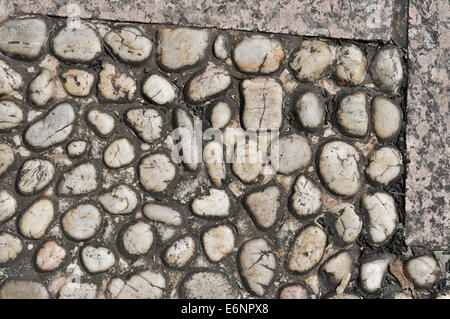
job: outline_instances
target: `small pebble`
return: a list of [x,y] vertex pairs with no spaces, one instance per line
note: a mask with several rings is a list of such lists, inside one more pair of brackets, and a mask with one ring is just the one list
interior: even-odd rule
[[225,36],[224,35],[221,35],[217,36],[214,42],[213,48],[214,52],[215,57],[221,60],[225,60],[228,56],[228,51],[226,46],[227,40]]
[[306,217],[317,214],[322,206],[323,200],[322,192],[320,188],[309,178],[301,174],[296,180],[293,189],[293,193],[291,197],[289,202],[291,207],[295,214],[299,217]]
[[0,95],[10,94],[16,90],[20,89],[24,83],[21,75],[9,66],[4,60],[0,60]]
[[221,129],[223,128],[230,122],[232,113],[231,109],[227,103],[223,102],[218,102],[213,108],[211,112],[211,116],[210,118],[211,124],[213,128]]
[[229,215],[230,206],[231,206],[230,200],[226,192],[218,189],[210,188],[209,190],[209,194],[195,198],[191,205],[192,211],[195,215],[203,217],[225,217]]
[[343,251],[336,254],[331,257],[321,266],[320,270],[322,274],[326,277],[327,281],[335,287],[339,285],[344,280],[349,280],[354,266],[353,256],[347,251]]
[[237,299],[238,294],[234,286],[230,282],[230,281],[224,274],[211,271],[200,271],[190,274],[184,278],[180,287],[180,291],[182,298],[189,299]]
[[25,280],[21,281],[17,280],[7,280],[3,285],[0,290],[0,299],[49,299],[49,294],[46,288],[40,283],[32,281]]
[[63,85],[66,92],[73,96],[78,97],[86,97],[91,93],[95,79],[94,75],[87,71],[79,69],[70,69],[60,75],[63,81]]
[[378,138],[383,139],[391,139],[395,137],[399,132],[401,128],[403,115],[401,110],[398,106],[388,99],[382,96],[378,96],[373,99],[372,104],[372,117],[373,127],[376,134]]
[[134,148],[130,141],[126,138],[123,138],[112,141],[107,147],[104,153],[103,159],[106,165],[111,168],[121,168],[128,165],[132,163],[135,158],[135,153]]
[[148,270],[139,273],[130,277],[130,279],[125,282],[119,278],[114,278],[109,281],[107,289],[111,299],[162,299],[164,291],[166,287],[166,279],[159,273]]
[[31,159],[33,160],[28,160],[23,163],[18,173],[17,178],[17,187],[20,193],[26,195],[31,195],[35,194],[39,192],[49,185],[53,179],[55,172],[55,167],[50,161],[41,159]]
[[87,119],[91,125],[95,128],[96,132],[103,136],[106,136],[110,134],[113,130],[115,126],[115,122],[113,117],[109,114],[98,110],[97,109],[93,109],[88,112]]
[[294,284],[284,287],[281,291],[279,297],[279,299],[310,299],[310,296],[307,289],[300,285],[296,285]]
[[143,208],[143,215],[152,221],[163,223],[167,225],[174,226],[180,226],[182,223],[182,218],[179,212],[174,209],[170,207],[153,203],[146,203]]
[[437,261],[433,256],[427,255],[412,258],[406,262],[405,267],[406,273],[413,282],[416,287],[421,288],[431,288],[437,281],[440,277],[441,271],[439,265]]
[[16,214],[18,205],[17,201],[8,191],[4,190],[0,190],[0,223],[10,219],[10,218]]
[[321,128],[323,126],[325,119],[325,115],[324,104],[321,98],[312,92],[306,92],[300,96],[296,103],[295,110],[297,118],[303,128],[314,130]]
[[223,181],[225,180],[227,172],[226,165],[224,159],[223,148],[223,144],[215,141],[211,141],[206,144],[203,151],[204,157],[204,162],[206,163],[207,169],[208,174],[216,187],[222,187]]
[[23,244],[19,237],[8,233],[2,232],[4,233],[0,233],[0,265],[5,263],[9,261],[15,260],[23,248]]
[[9,170],[10,166],[14,163],[15,157],[14,150],[9,145],[4,143],[0,143],[0,175],[1,175]]
[[40,107],[44,107],[52,97],[54,93],[55,89],[55,83],[53,79],[52,75],[49,70],[44,69],[30,82],[29,87],[29,95],[32,102],[36,105]]
[[343,202],[335,205],[327,210],[335,215],[336,219],[334,225],[334,227],[339,237],[345,244],[349,244],[355,241],[358,237],[362,229],[363,223],[362,219],[356,212],[355,206],[350,203]]
[[121,184],[111,190],[110,192],[102,194],[98,199],[103,208],[109,213],[115,215],[124,215],[132,213],[138,205],[138,196],[135,191],[126,185]]
[[101,98],[107,101],[118,103],[123,103],[130,102],[134,100],[137,89],[136,82],[132,77],[128,75],[113,64],[106,61],[102,63],[102,69],[99,74],[98,93]]
[[393,260],[392,256],[386,255],[388,256],[381,256],[376,259],[362,263],[360,270],[360,280],[363,290],[369,293],[375,293],[381,289],[387,272],[388,266]]
[[47,241],[38,252],[36,256],[36,265],[40,270],[45,271],[50,271],[54,270],[60,266],[66,256],[66,252],[64,248],[59,245],[54,241]]
[[23,112],[21,108],[18,104],[13,101],[5,100],[0,101],[0,130],[6,130],[14,128],[18,126],[22,123],[23,119]]
[[261,229],[265,230],[269,229],[274,226],[280,214],[279,210],[280,208],[281,192],[279,187],[275,186],[269,186],[260,191],[253,192],[245,197],[244,203],[248,211],[256,225]]
[[60,194],[65,195],[82,195],[90,193],[96,190],[98,185],[97,180],[97,173],[96,169],[94,165],[90,163],[85,163],[77,166],[72,169],[68,172],[64,174],[59,184],[58,190]]
[[141,184],[145,190],[153,192],[161,192],[167,189],[171,182],[175,179],[177,171],[176,166],[172,162],[170,158],[166,155],[161,153],[157,153],[144,157],[144,158],[139,165],[139,179]]
[[399,177],[402,171],[402,157],[400,152],[396,148],[392,147],[383,147],[378,149],[371,154],[369,158],[369,164],[365,171],[367,175],[372,181],[383,185],[387,185],[398,177]]
[[403,69],[399,52],[397,48],[392,47],[388,47],[382,49],[377,53],[372,62],[370,67],[370,71],[373,79],[377,86],[383,91],[396,94],[398,92],[403,79]]
[[146,223],[142,222],[138,222],[131,225],[124,231],[122,238],[122,242],[123,246],[127,253],[131,255],[143,255],[147,253],[153,244],[154,236],[150,225]]
[[224,69],[211,63],[209,63],[207,67],[199,74],[190,79],[187,86],[186,91],[186,95],[189,100],[193,103],[200,103],[205,101],[222,93],[230,86],[231,82],[231,78],[228,72]]
[[223,259],[233,251],[235,242],[235,237],[233,229],[227,225],[220,225],[211,228],[205,232],[202,236],[202,240],[203,248],[207,257],[212,261],[217,262]]
[[67,282],[60,290],[58,299],[95,299],[97,296],[97,291],[98,289],[96,285],[92,283],[77,283]]
[[367,111],[367,97],[364,92],[360,91],[346,96],[342,98],[338,105],[336,112],[336,118],[338,126],[341,129],[342,133],[347,135],[351,137],[362,137],[366,135],[368,131],[369,119]]
[[145,96],[153,102],[157,104],[162,105],[173,102],[176,96],[174,87],[167,79],[162,76],[157,74],[152,74],[154,75],[149,76],[144,83],[143,88],[143,92]]
[[77,157],[82,155],[86,151],[88,146],[86,141],[78,140],[76,141],[72,141],[72,142],[68,144],[67,149],[68,154],[73,157]]
[[115,263],[116,259],[112,251],[105,247],[86,246],[81,250],[80,257],[81,255],[81,260],[83,264],[90,274],[95,274],[104,272],[111,268]]
[[312,156],[312,151],[307,139],[305,137],[295,134],[289,134],[291,135],[284,136],[275,141],[271,147],[271,163],[273,168],[279,173],[289,175],[307,166],[311,162]]
[[251,139],[247,141],[243,138],[238,140],[235,146],[234,159],[232,165],[232,169],[238,178],[245,183],[252,183],[256,181],[260,175],[262,168],[262,153],[258,147],[257,142]]
[[366,68],[367,62],[363,52],[359,47],[353,44],[345,44],[337,49],[336,56],[336,61],[335,74],[338,80],[341,81],[346,85],[348,84],[353,85],[358,85],[362,83],[365,77],[366,73]]
[[176,240],[172,243],[164,250],[163,255],[163,259],[166,264],[170,267],[177,269],[182,268],[188,264],[192,261],[196,253],[196,243],[192,236],[187,235],[183,237]]
[[151,143],[158,139],[162,137],[163,131],[164,120],[163,119],[157,110],[150,108],[141,108],[137,109],[131,109],[128,111],[126,113],[125,119],[127,123],[133,130],[144,142]]
[[197,139],[198,139],[195,135],[194,123],[189,114],[184,109],[180,108],[176,108],[174,111],[174,115],[176,127],[177,136],[176,141],[181,148],[182,152],[182,159],[187,168],[194,171],[198,168],[199,164],[201,161],[201,146]]

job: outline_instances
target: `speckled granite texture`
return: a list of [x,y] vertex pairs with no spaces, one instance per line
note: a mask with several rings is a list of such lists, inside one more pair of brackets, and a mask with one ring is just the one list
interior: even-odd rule
[[450,234],[449,189],[450,153],[448,147],[450,143],[449,130],[449,72],[448,68],[450,40],[450,3],[445,0],[438,1],[411,1],[409,8],[409,68],[407,130],[407,155],[409,161],[406,186],[407,236],[407,244],[442,249],[449,249]]

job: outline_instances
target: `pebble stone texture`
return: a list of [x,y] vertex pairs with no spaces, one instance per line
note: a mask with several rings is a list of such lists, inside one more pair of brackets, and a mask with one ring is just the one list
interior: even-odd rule
[[[390,41],[364,41],[239,31],[25,15],[5,20],[0,26],[0,207],[0,298],[295,298],[299,299],[338,298],[449,298],[446,276],[448,255],[419,246],[405,244],[405,176],[405,132],[408,56],[402,48]],[[222,134],[222,141],[203,141],[203,145],[188,143],[196,129],[196,120]],[[171,158],[170,152],[179,145],[184,155],[198,156],[198,151],[204,151],[204,163],[189,158],[179,163]],[[231,127],[256,131],[260,139],[247,141],[228,132]],[[280,131],[276,154],[264,140],[267,132]],[[257,155],[254,162],[244,162],[250,150]],[[234,150],[233,163],[224,160],[230,150]],[[181,136],[171,135],[179,127]]]

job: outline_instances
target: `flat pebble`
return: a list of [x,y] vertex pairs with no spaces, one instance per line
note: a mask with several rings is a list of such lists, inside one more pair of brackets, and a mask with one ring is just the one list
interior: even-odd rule
[[73,96],[78,97],[86,97],[91,93],[95,79],[94,75],[87,71],[79,69],[70,69],[60,74],[63,81],[63,85],[66,92]]
[[87,240],[95,236],[99,230],[102,222],[102,215],[98,208],[91,204],[80,204],[65,213],[61,220],[62,226],[64,231],[67,236],[74,240],[81,241]]
[[156,74],[153,74],[147,78],[143,85],[142,89],[145,96],[153,102],[157,104],[162,105],[173,102],[176,96],[174,87],[167,79],[160,75]]
[[191,299],[237,299],[238,294],[235,288],[224,274],[218,272],[208,271],[199,271],[185,277],[182,282],[180,289],[182,298]]
[[192,236],[187,235],[176,240],[167,247],[164,251],[162,256],[164,261],[168,266],[173,268],[178,269],[182,268],[192,261],[196,253],[196,243]]
[[128,186],[123,184],[122,184],[115,187],[109,192],[100,195],[98,199],[103,208],[109,213],[115,215],[124,215],[132,213],[138,205],[138,196],[135,191]]
[[238,140],[235,146],[234,156],[232,166],[233,171],[239,179],[245,183],[252,183],[256,181],[260,175],[262,168],[262,153],[258,146],[257,142],[251,139],[247,141],[243,138]]
[[317,40],[303,40],[300,49],[294,53],[290,66],[295,73],[298,79],[302,81],[307,81],[314,82],[322,78],[327,70],[333,64],[333,55],[331,49],[325,42]]
[[211,141],[206,144],[203,151],[205,164],[206,163],[208,175],[209,175],[213,183],[217,187],[222,187],[223,182],[227,176],[226,177],[227,171],[224,156],[223,146],[222,143],[215,141]]
[[386,255],[386,256],[382,255],[370,261],[363,262],[360,268],[360,279],[361,285],[364,291],[368,293],[375,293],[381,289],[386,275],[389,263],[393,261],[392,256]]
[[230,122],[232,113],[231,109],[227,103],[223,102],[219,102],[212,108],[210,120],[212,127],[215,128],[219,129],[223,128]]
[[102,69],[99,74],[98,91],[101,98],[107,101],[118,103],[125,103],[134,100],[136,94],[137,88],[136,81],[129,75],[123,71],[113,64],[106,61],[102,63]]
[[125,119],[127,123],[133,130],[144,142],[151,143],[158,139],[162,137],[163,131],[164,121],[163,119],[157,110],[150,108],[140,108],[138,109],[131,109],[126,112]]
[[416,287],[421,288],[431,288],[437,281],[440,277],[441,271],[439,265],[437,261],[433,256],[427,255],[422,255],[424,256],[415,257],[408,260],[405,265],[405,269],[408,276],[413,282]]
[[18,205],[17,201],[8,191],[4,190],[0,190],[0,223],[9,219],[16,214]]
[[109,114],[98,110],[97,109],[93,109],[88,112],[87,119],[89,122],[95,129],[100,135],[105,136],[109,135],[113,130],[115,126],[115,122],[113,117]]
[[378,96],[373,99],[372,104],[372,121],[374,130],[378,138],[383,139],[390,139],[395,137],[400,131],[403,117],[401,109],[395,104],[387,98],[380,96]]
[[198,197],[193,200],[191,207],[194,214],[198,216],[205,217],[225,217],[229,215],[231,203],[227,193],[223,190],[212,188],[209,189],[209,194]]
[[2,232],[4,233],[0,233],[0,264],[3,264],[9,261],[15,260],[23,248],[23,244],[19,237],[8,233]]
[[317,214],[322,206],[323,200],[322,192],[315,182],[314,182],[309,178],[301,174],[296,180],[293,186],[293,192],[290,198],[289,202],[290,206],[295,214],[299,217],[308,217]]
[[32,159],[24,162],[21,167],[18,173],[17,178],[17,187],[21,194],[27,195],[31,195],[35,194],[39,192],[49,185],[53,179],[55,172],[55,167],[50,161],[42,159]]
[[279,211],[281,203],[281,191],[279,187],[275,186],[267,186],[263,190],[254,192],[250,194],[245,197],[244,203],[248,211],[256,225],[261,229],[266,230],[274,226],[278,219],[280,213]]
[[271,147],[271,158],[270,156],[272,167],[279,173],[289,175],[305,167],[311,162],[312,156],[312,151],[307,139],[305,137],[295,134],[290,134],[282,137],[275,141]]
[[40,283],[32,281],[24,280],[7,280],[3,285],[0,290],[0,299],[49,299],[49,295],[47,290],[44,285]]
[[146,203],[143,208],[143,213],[145,217],[152,221],[163,223],[167,225],[174,226],[180,226],[182,223],[182,218],[180,213],[176,210],[168,206],[156,204],[157,203]]
[[53,220],[54,216],[54,205],[50,200],[46,199],[40,199],[28,207],[20,218],[18,223],[21,234],[27,238],[32,239],[38,239],[44,236],[45,233],[48,228]]
[[90,193],[96,190],[98,185],[97,180],[97,171],[94,165],[90,163],[85,163],[77,166],[72,169],[68,172],[64,174],[59,184],[58,190],[60,194],[65,195],[82,195]]
[[133,146],[129,140],[125,138],[121,138],[113,141],[107,147],[104,153],[103,159],[106,165],[111,168],[121,168],[128,165],[132,163],[135,158],[135,151]]
[[153,192],[161,192],[167,189],[167,188],[175,178],[177,171],[176,167],[168,156],[164,154],[160,153],[156,153],[151,155],[144,157],[138,167],[139,171],[139,179],[141,184],[145,190]]
[[40,107],[45,106],[52,97],[54,93],[55,89],[55,83],[53,79],[52,75],[48,69],[44,69],[29,83],[29,96],[32,102],[36,105]]
[[367,62],[363,52],[359,47],[353,44],[345,44],[337,49],[336,56],[336,61],[335,74],[338,80],[343,82],[346,86],[347,84],[354,85],[358,85],[362,83],[364,79],[366,74]]
[[8,100],[0,101],[0,130],[5,130],[14,128],[18,126],[22,123],[23,119],[23,113],[22,109],[16,102]]
[[372,181],[383,185],[387,185],[398,177],[399,177],[402,171],[402,157],[400,152],[396,148],[392,147],[383,147],[376,150],[370,155],[369,160],[369,164],[365,171],[367,175]]
[[319,96],[312,92],[304,92],[299,98],[296,103],[295,108],[296,115],[298,120],[302,127],[311,130],[315,130],[320,128],[323,126],[325,119],[325,115],[324,104],[322,100]]
[[151,40],[144,35],[139,29],[129,26],[125,26],[121,28],[109,31],[104,37],[105,42],[115,55],[125,62],[134,63],[138,63],[143,61],[149,57],[153,47]]
[[128,254],[133,255],[142,255],[147,253],[153,244],[154,236],[150,225],[141,221],[128,226],[123,233],[122,239],[122,243],[124,248]]
[[17,90],[23,86],[23,80],[21,75],[13,69],[4,61],[0,59],[0,95],[9,94],[16,90]]
[[166,280],[160,273],[147,270],[131,276],[126,282],[119,278],[114,278],[110,280],[107,288],[111,299],[162,299],[164,291],[166,287]]
[[354,205],[350,203],[343,202],[329,208],[328,211],[335,214],[335,220],[334,227],[339,237],[345,244],[349,244],[355,241],[358,237],[361,232],[363,224],[362,218],[356,213],[356,209]]
[[231,82],[231,78],[228,72],[224,68],[217,66],[210,62],[205,69],[199,74],[195,76],[189,80],[188,85],[186,89],[186,95],[189,100],[194,103],[200,103],[205,101],[222,93],[230,86]]
[[397,48],[391,47],[387,47],[382,49],[377,53],[372,62],[370,67],[370,71],[373,79],[376,84],[380,89],[389,93],[398,93],[401,84],[403,79],[403,69],[399,52]]
[[347,135],[351,137],[362,137],[366,135],[368,130],[369,120],[367,109],[367,97],[365,93],[361,91],[348,95],[347,95],[341,99],[337,107],[336,114],[336,119],[337,123],[343,134]]
[[235,237],[233,229],[227,225],[220,225],[211,228],[204,232],[202,236],[202,244],[206,255],[211,261],[216,262],[220,261],[232,252],[234,248],[235,242]]
[[67,152],[70,156],[75,157],[81,156],[86,151],[88,146],[86,141],[80,140],[76,140],[78,141],[73,141],[68,144],[67,148]]
[[60,246],[57,242],[53,241],[48,241],[41,247],[37,253],[36,258],[36,265],[40,270],[45,271],[50,271],[54,270],[60,266],[66,256],[66,252],[64,248]]
[[0,175],[1,175],[6,172],[7,172],[10,167],[14,162],[15,158],[14,149],[13,151],[12,147],[7,144],[3,143],[0,143]]
[[80,253],[82,263],[89,273],[95,274],[107,271],[109,269],[115,264],[116,259],[112,251],[105,247],[96,247],[88,245],[83,248]]

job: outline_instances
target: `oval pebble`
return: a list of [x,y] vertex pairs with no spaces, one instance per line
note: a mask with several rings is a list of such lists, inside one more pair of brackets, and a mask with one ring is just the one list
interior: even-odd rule
[[405,269],[408,276],[413,282],[416,287],[421,288],[431,288],[437,281],[440,277],[441,272],[440,267],[437,261],[433,256],[428,255],[424,255],[409,259],[405,264]]
[[54,214],[54,205],[50,200],[46,199],[40,199],[28,207],[20,218],[18,223],[21,234],[25,237],[31,239],[38,239],[44,236],[45,233],[48,228],[53,220]]
[[296,216],[301,217],[306,217],[317,214],[322,206],[323,198],[321,189],[309,178],[301,174],[296,180],[293,189],[293,193],[290,198],[289,204]]
[[177,171],[176,167],[168,156],[161,153],[157,153],[144,157],[139,166],[139,179],[141,184],[145,190],[152,192],[161,192],[167,189],[174,179],[175,179]]
[[163,259],[167,266],[173,268],[178,269],[182,268],[190,263],[194,258],[196,254],[196,243],[193,237],[187,235],[177,239],[173,242],[164,250],[163,255]]
[[342,132],[344,134],[351,137],[362,137],[366,135],[368,131],[369,122],[369,118],[367,110],[367,97],[364,92],[360,91],[352,94],[347,95],[342,98],[338,104],[336,112],[336,120],[339,128]]
[[123,215],[132,213],[138,205],[138,196],[135,191],[126,185],[121,184],[113,188],[110,192],[102,194],[99,198],[99,201],[103,208],[109,213],[114,215],[123,214]]
[[271,145],[271,163],[273,168],[279,173],[289,175],[307,166],[311,162],[312,156],[312,151],[307,139],[302,136],[295,134],[290,134],[282,137]]
[[41,247],[37,253],[36,258],[36,265],[40,270],[45,271],[50,271],[54,270],[60,266],[66,256],[66,252],[64,248],[54,241],[48,241]]
[[204,232],[202,236],[202,244],[206,255],[211,261],[216,262],[220,261],[232,252],[234,248],[235,241],[235,237],[233,229],[227,225],[220,225],[211,228]]
[[127,253],[131,255],[142,255],[147,253],[153,244],[154,236],[150,225],[144,222],[140,221],[127,227],[123,233],[122,240],[122,244]]
[[321,79],[324,75],[326,71],[333,63],[333,55],[331,49],[325,42],[317,40],[303,40],[300,49],[293,54],[293,58],[290,64],[290,66],[295,73],[298,79],[302,81],[307,81],[314,82]]
[[244,204],[252,219],[258,227],[263,230],[267,230],[274,226],[280,216],[281,198],[281,191],[279,187],[275,186],[268,186],[260,191],[256,191],[251,193],[246,196],[244,200]]
[[372,101],[372,120],[373,126],[375,133],[379,139],[385,140],[394,138],[399,132],[401,128],[403,115],[401,110],[398,106],[388,99],[381,96],[376,96]]
[[23,244],[19,237],[8,233],[2,232],[4,233],[0,233],[0,265],[6,263],[6,262],[15,260],[23,248]]
[[219,102],[212,108],[210,120],[212,127],[220,129],[223,128],[230,122],[232,113],[231,109],[227,103],[223,102]]
[[151,40],[144,35],[139,29],[129,26],[125,26],[121,28],[109,31],[104,37],[105,42],[115,55],[119,57],[122,61],[130,63],[138,63],[144,61],[149,57],[153,47]]
[[366,68],[367,62],[363,52],[359,47],[353,44],[345,44],[337,49],[336,56],[336,61],[335,74],[340,84],[343,82],[346,86],[347,84],[354,85],[358,85],[362,83],[365,77],[366,73]]
[[40,283],[32,281],[24,280],[7,280],[0,289],[0,299],[49,299],[49,294],[45,286]]
[[145,96],[153,102],[157,104],[162,105],[173,102],[176,96],[174,87],[167,79],[157,74],[152,74],[154,75],[149,76],[144,83],[143,88],[143,92]]
[[8,191],[4,190],[0,190],[0,223],[9,219],[16,214],[17,210],[17,205],[18,207],[17,201]]
[[180,213],[176,210],[168,206],[156,204],[157,203],[146,203],[143,208],[143,213],[145,217],[152,221],[163,223],[167,225],[174,226],[180,226],[182,223],[182,218]]
[[107,248],[103,247],[86,246],[82,248],[80,254],[82,263],[89,273],[95,274],[107,271],[109,269],[115,264],[116,259],[113,252]]
[[21,194],[27,195],[31,195],[35,194],[39,192],[49,185],[53,179],[55,172],[54,165],[50,161],[41,159],[32,159],[24,162],[21,167],[18,173],[17,180],[17,187]]
[[18,126],[22,123],[23,119],[23,112],[20,106],[16,102],[8,100],[0,101],[0,130],[5,130],[14,128]]
[[372,62],[370,67],[370,71],[373,79],[377,86],[383,91],[396,94],[398,92],[403,79],[403,68],[400,55],[398,49],[394,47],[387,47],[382,49],[377,53]]
[[110,134],[113,130],[115,126],[115,121],[113,117],[109,114],[105,112],[100,111],[96,109],[93,109],[88,112],[87,117],[88,122],[93,126],[96,132],[102,136],[106,136]]
[[91,93],[95,79],[94,75],[87,71],[79,69],[69,69],[61,74],[63,85],[66,92],[73,96],[78,97],[86,97]]
[[52,75],[48,70],[44,69],[30,82],[28,90],[29,90],[29,96],[32,102],[36,105],[40,107],[44,107],[52,97],[54,93],[56,87]]
[[209,190],[209,194],[195,198],[192,203],[191,207],[194,214],[201,217],[225,217],[229,215],[230,206],[231,206],[230,200],[226,192],[218,189],[210,188]]
[[381,289],[387,272],[388,266],[393,260],[392,256],[385,256],[377,256],[371,260],[362,263],[360,269],[360,279],[361,285],[364,291],[368,293],[375,293]]
[[166,280],[160,273],[147,270],[131,276],[126,282],[119,278],[114,278],[109,281],[107,288],[109,294],[109,298],[114,299],[162,299],[164,291],[166,287]]
[[80,241],[88,240],[95,236],[99,230],[102,222],[102,216],[100,210],[92,204],[81,204],[73,208],[72,208],[65,213],[61,220],[62,226],[65,234],[73,240]]
[[133,146],[129,140],[125,138],[121,138],[113,141],[107,147],[104,153],[103,159],[106,165],[111,168],[121,168],[128,165],[132,163],[135,158],[135,151]]
[[399,177],[402,171],[402,155],[396,148],[392,147],[383,147],[376,150],[370,155],[369,160],[369,165],[367,166],[365,171],[370,180],[378,184],[387,185]]
[[291,284],[281,289],[281,290],[279,294],[279,299],[310,299],[310,295],[307,289],[301,285],[293,284]]
[[9,94],[22,87],[24,83],[21,75],[13,69],[4,61],[0,59],[0,95]]
[[77,166],[72,169],[68,172],[64,174],[59,184],[58,190],[61,195],[82,195],[90,193],[97,189],[97,171],[94,165],[90,163],[85,163]]
[[144,142],[151,143],[158,139],[162,137],[163,131],[164,121],[162,117],[157,110],[150,108],[140,108],[138,109],[131,109],[126,112],[125,119],[126,123],[130,126],[140,139],[141,138]]
[[299,98],[296,103],[295,108],[296,115],[299,122],[303,128],[311,130],[315,130],[320,128],[323,126],[325,119],[325,113],[324,104],[322,100],[319,96],[312,92],[304,92]]
[[199,74],[190,79],[186,88],[186,97],[193,103],[200,103],[205,101],[222,93],[230,86],[231,82],[231,78],[228,72],[223,68],[215,65],[210,62],[205,69]]
[[86,141],[78,140],[77,141],[73,141],[68,144],[67,148],[67,152],[70,156],[75,157],[81,156],[86,151],[88,146]]
[[0,175],[1,175],[6,172],[7,172],[10,167],[14,162],[15,158],[14,149],[13,151],[12,147],[7,144],[3,143],[0,143]]

